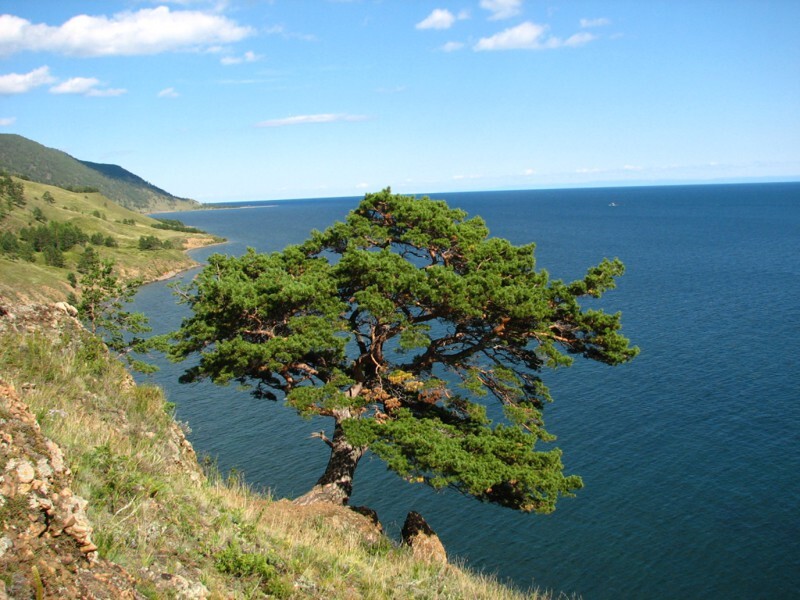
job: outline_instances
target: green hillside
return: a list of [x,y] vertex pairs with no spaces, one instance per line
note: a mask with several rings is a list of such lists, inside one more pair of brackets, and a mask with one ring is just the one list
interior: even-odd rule
[[47,184],[78,191],[90,190],[100,192],[109,199],[134,211],[145,213],[167,210],[189,210],[200,206],[196,201],[177,197],[119,166],[79,160],[59,150],[52,149],[21,136],[13,134],[0,134],[0,171],[19,176],[30,181]]
[[[119,205],[98,192],[73,192],[62,188],[0,175],[0,296],[18,302],[64,300],[72,290],[68,275],[76,271],[83,256],[89,248],[99,259],[113,260],[120,275],[126,278],[142,277],[147,282],[190,267],[194,264],[184,250],[222,241],[214,236],[162,222]],[[35,248],[42,245],[40,238],[34,239],[36,232],[40,234],[73,235],[77,232],[84,237],[68,247],[63,242],[56,256],[48,255],[47,249]]]

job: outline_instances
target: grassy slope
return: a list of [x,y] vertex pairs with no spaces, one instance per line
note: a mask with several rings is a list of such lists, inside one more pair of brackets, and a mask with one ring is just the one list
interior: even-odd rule
[[[116,239],[120,247],[113,248],[93,246],[101,258],[114,260],[120,273],[128,277],[141,277],[148,282],[166,274],[188,268],[193,264],[182,249],[189,244],[194,246],[210,244],[219,239],[209,235],[197,235],[152,228],[156,220],[118,205],[99,193],[75,193],[57,187],[22,180],[25,188],[26,206],[14,208],[0,223],[0,231],[18,232],[21,228],[39,225],[33,218],[33,210],[38,207],[49,221],[70,222],[90,234],[98,232]],[[48,301],[63,300],[71,290],[66,278],[69,272],[74,271],[78,258],[83,252],[83,247],[77,246],[65,253],[67,268],[59,269],[45,265],[41,255],[35,263],[12,259],[0,254],[0,295],[15,301]],[[144,235],[150,235],[172,242],[176,249],[143,251],[138,249],[138,239]],[[42,199],[46,191],[56,200],[53,205]],[[123,220],[134,221],[135,225],[123,224]]]
[[12,384],[37,417],[44,434],[60,446],[74,475],[74,492],[89,501],[87,512],[94,529],[92,536],[102,556],[123,566],[135,578],[138,591],[150,598],[174,597],[160,585],[175,576],[201,583],[210,591],[210,598],[483,598],[496,600],[549,597],[535,594],[524,595],[504,587],[493,580],[453,566],[432,564],[413,559],[409,550],[378,534],[365,518],[339,506],[298,507],[252,491],[236,479],[226,481],[213,474],[201,476],[192,453],[184,448],[161,389],[133,384],[120,363],[108,357],[102,345],[84,331],[66,328],[60,335],[0,333],[0,378]]
[[22,175],[31,180],[67,188],[94,187],[113,200],[138,212],[151,212],[167,210],[190,210],[198,206],[197,202],[176,197],[118,166],[81,161],[61,151],[46,147],[36,142],[15,134],[0,134],[0,170],[13,174]]

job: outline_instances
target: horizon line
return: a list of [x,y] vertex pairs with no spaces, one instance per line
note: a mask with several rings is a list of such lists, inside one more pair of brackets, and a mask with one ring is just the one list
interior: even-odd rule
[[[420,192],[395,192],[402,195],[415,196],[431,196],[439,194],[507,192],[512,191],[532,191],[594,189],[666,187],[717,185],[735,185],[785,183],[800,183],[800,177],[766,176],[768,177],[750,177],[701,180],[658,181],[604,182],[589,182],[582,184],[547,184],[536,187],[506,187],[477,190],[476,189],[444,190]],[[229,204],[275,202],[287,202],[309,200],[328,200],[360,198],[369,193],[373,193],[380,190],[358,194],[307,196],[237,200],[220,200],[196,201],[202,205],[215,206]]]

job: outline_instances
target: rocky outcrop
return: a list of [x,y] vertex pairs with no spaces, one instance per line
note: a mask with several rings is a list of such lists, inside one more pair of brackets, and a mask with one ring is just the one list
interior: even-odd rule
[[[19,391],[0,374],[0,598],[145,598],[137,589],[155,589],[160,596],[186,600],[208,598],[209,592],[190,569],[184,573],[164,573],[156,563],[146,570],[132,574],[113,562],[100,558],[92,524],[87,516],[87,501],[72,491],[73,480],[71,471],[61,449],[42,434],[39,424],[24,400],[25,393],[35,390],[35,385],[22,383]],[[0,330],[26,334],[34,333],[57,338],[66,332],[86,334],[73,307],[66,303],[18,305],[0,299]],[[198,486],[205,478],[192,446],[177,423],[171,422],[161,440],[165,470],[187,474]],[[122,410],[108,412],[105,417],[114,422],[114,427],[131,435],[152,438],[157,434],[135,427]],[[128,374],[119,383],[121,389],[128,389],[136,384]]]
[[61,597],[66,598],[143,598],[135,589],[135,579],[118,565],[98,558],[96,545],[92,538],[92,527],[86,515],[86,501],[73,493],[70,487],[72,475],[58,446],[42,435],[36,420],[11,386],[0,378],[0,571],[4,576],[0,581],[0,597],[29,598]]
[[408,513],[401,532],[403,543],[409,546],[415,558],[429,562],[447,564],[447,557],[445,549],[440,539],[434,531],[419,513],[413,511]]
[[77,317],[77,309],[65,302],[60,302],[53,304],[36,304],[10,305],[4,298],[0,297],[0,331],[14,331],[20,333],[31,333],[36,331],[51,334],[57,334],[65,330],[72,329],[76,330],[83,328]]

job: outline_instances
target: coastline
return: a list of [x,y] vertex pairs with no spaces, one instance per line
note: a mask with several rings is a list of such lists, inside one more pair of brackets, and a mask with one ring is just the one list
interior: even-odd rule
[[176,277],[183,273],[203,266],[203,263],[195,260],[188,254],[193,250],[214,246],[227,244],[229,240],[216,241],[206,244],[195,244],[190,242],[201,238],[188,238],[187,246],[181,250],[187,258],[191,261],[191,264],[185,267],[169,270],[154,278],[145,280],[143,285],[167,281]]

